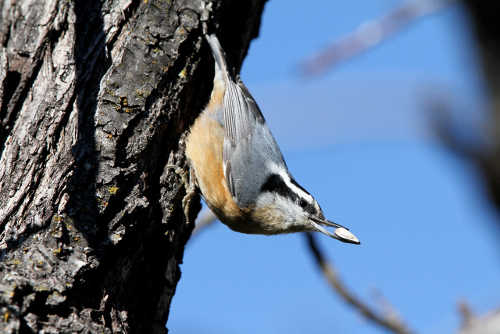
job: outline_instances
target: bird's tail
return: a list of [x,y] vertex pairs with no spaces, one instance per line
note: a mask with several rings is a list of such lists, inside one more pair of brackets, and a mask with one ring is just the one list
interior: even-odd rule
[[225,81],[229,79],[229,74],[226,60],[224,51],[221,46],[219,41],[215,34],[206,35],[205,37],[212,51],[213,56],[215,60],[215,66],[216,72],[220,72],[223,76]]

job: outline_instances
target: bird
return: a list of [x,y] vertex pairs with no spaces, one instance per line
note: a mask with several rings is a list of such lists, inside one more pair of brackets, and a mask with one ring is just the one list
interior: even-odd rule
[[[204,34],[214,58],[214,69],[213,88],[211,92],[209,102],[193,123],[186,138],[186,156],[197,187],[208,206],[221,222],[233,230],[241,233],[271,235],[298,232],[319,232],[346,243],[360,244],[359,239],[346,227],[325,219],[323,212],[315,198],[293,178],[286,164],[280,149],[267,124],[259,107],[247,88],[240,79],[234,79],[230,72],[224,51],[216,35],[212,34]],[[327,227],[335,228],[332,233]]]

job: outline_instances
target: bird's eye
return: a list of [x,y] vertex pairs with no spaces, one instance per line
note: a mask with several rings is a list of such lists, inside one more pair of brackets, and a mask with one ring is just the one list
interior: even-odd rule
[[299,204],[302,208],[305,208],[308,204],[306,200],[302,199],[300,199]]

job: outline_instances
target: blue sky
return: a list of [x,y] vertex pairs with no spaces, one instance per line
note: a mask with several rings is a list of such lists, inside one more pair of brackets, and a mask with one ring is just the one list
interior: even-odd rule
[[[460,8],[454,6],[421,20],[374,49],[339,66],[320,78],[304,80],[297,77],[296,64],[323,46],[356,28],[359,24],[382,15],[401,2],[394,0],[360,1],[316,1],[306,6],[302,1],[273,1],[267,3],[259,39],[253,42],[242,70],[242,77],[260,105],[296,179],[318,199],[327,217],[351,228],[362,241],[362,246],[349,245],[318,235],[321,246],[344,280],[357,295],[377,308],[377,294],[381,294],[396,308],[411,327],[422,333],[454,333],[459,325],[456,303],[466,299],[475,311],[481,313],[500,305],[500,269],[496,234],[493,227],[498,217],[488,204],[473,166],[446,150],[435,137],[429,125],[430,117],[425,101],[434,95],[449,100],[458,126],[473,133],[481,119],[482,89],[472,44]],[[270,237],[238,234],[219,222],[189,241],[185,252],[182,277],[173,300],[168,327],[174,333],[383,333],[342,302],[331,290],[316,268],[300,234]]]

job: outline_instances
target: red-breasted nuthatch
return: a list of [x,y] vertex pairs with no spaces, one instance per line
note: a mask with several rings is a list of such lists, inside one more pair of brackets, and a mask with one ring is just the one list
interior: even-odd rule
[[[235,231],[254,234],[275,234],[306,231],[318,231],[344,242],[359,244],[359,240],[346,228],[326,220],[318,203],[307,191],[296,182],[289,172],[278,145],[273,137],[257,104],[247,89],[241,81],[235,82],[229,73],[223,49],[215,35],[205,35],[215,60],[215,73],[212,93],[207,106],[195,121],[186,140],[186,154],[188,158],[198,186],[207,204],[220,220]],[[336,228],[332,234],[323,226],[330,226]]]

